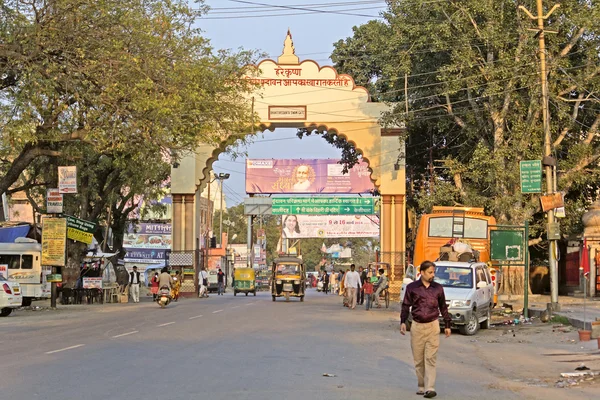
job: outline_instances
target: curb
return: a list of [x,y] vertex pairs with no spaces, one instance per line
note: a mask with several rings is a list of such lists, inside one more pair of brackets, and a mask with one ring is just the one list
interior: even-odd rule
[[[566,318],[572,326],[581,329],[592,330],[592,320],[586,321],[584,328],[584,322],[582,318],[573,316],[569,313],[563,312],[555,312],[555,314],[560,316]],[[539,309],[529,308],[528,311],[530,317],[535,317],[539,318],[547,309]]]

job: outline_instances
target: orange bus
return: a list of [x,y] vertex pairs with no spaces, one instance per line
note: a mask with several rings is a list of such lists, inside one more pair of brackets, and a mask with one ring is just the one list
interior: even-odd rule
[[456,207],[434,206],[432,212],[421,216],[414,244],[413,264],[418,267],[424,260],[435,261],[439,256],[441,247],[445,245],[454,238],[463,239],[479,252],[479,261],[487,263],[490,259],[490,244],[489,234],[490,226],[497,225],[494,217],[485,215],[483,208],[467,207]]

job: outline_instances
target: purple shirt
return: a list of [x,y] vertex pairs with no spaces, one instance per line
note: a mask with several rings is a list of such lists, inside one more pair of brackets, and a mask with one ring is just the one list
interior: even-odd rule
[[402,304],[401,319],[401,323],[405,323],[411,311],[413,320],[419,323],[428,323],[437,320],[441,312],[441,314],[445,322],[445,328],[451,328],[451,320],[446,303],[443,286],[433,281],[428,288],[424,286],[421,279],[411,283],[407,286],[404,300]]

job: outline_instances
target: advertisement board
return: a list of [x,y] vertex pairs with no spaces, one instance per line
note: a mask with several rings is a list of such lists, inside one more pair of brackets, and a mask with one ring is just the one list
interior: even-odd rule
[[96,232],[97,224],[96,223],[84,220],[74,217],[70,216],[66,216],[68,230],[67,231],[67,237],[72,240],[88,244],[91,244],[93,241],[93,237],[95,230]]
[[366,162],[361,161],[345,174],[342,172],[343,166],[335,159],[246,159],[246,192],[250,194],[261,193],[293,193],[316,194],[367,193],[374,189],[370,177],[371,173]]
[[61,193],[77,193],[77,166],[58,166],[59,192]]
[[282,217],[282,224],[283,228],[282,237],[291,239],[302,238],[340,238],[363,237],[375,237],[379,236],[379,220],[377,216],[334,216],[312,215],[287,215]]
[[82,280],[82,284],[84,289],[102,289],[103,287],[103,282],[102,277],[83,277]]
[[138,249],[151,249],[155,248],[162,249],[168,249],[171,245],[171,224],[142,223],[135,225],[131,225],[128,230],[123,239],[123,245],[125,248]]
[[42,247],[41,264],[47,266],[65,266],[65,254],[67,230],[67,221],[63,218],[56,218],[44,217],[42,221]]
[[52,214],[54,213],[57,214],[63,213],[63,196],[60,192],[58,188],[54,188],[50,189],[47,189],[46,203],[46,207],[47,213]]

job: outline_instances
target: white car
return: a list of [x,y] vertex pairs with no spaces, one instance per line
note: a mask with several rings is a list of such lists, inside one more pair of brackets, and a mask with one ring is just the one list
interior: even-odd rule
[[[435,281],[443,286],[449,313],[452,318],[452,326],[458,328],[462,334],[470,336],[475,334],[481,328],[485,329],[489,328],[491,321],[491,311],[493,307],[494,288],[488,267],[485,263],[477,262],[473,263],[463,262],[437,261],[435,265]],[[408,268],[401,292],[401,301],[403,301],[406,287],[412,280]],[[415,273],[414,278],[420,278]]]
[[2,276],[0,276],[0,316],[5,317],[11,314],[14,309],[20,307],[22,303],[22,296],[21,289],[19,283],[12,281],[8,280]]

